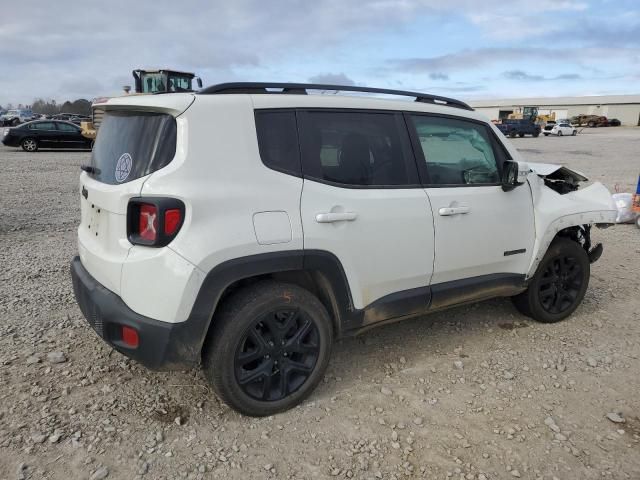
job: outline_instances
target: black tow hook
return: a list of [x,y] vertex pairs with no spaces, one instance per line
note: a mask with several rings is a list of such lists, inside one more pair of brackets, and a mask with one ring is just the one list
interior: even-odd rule
[[603,252],[603,245],[599,242],[595,247],[588,252],[588,256],[590,263],[593,263],[597,261],[601,256]]

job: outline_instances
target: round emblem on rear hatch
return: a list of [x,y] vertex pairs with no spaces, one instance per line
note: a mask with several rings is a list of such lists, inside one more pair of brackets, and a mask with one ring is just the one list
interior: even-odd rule
[[123,153],[119,158],[116,165],[115,172],[115,178],[118,183],[125,181],[128,177],[130,173],[132,166],[132,156],[128,153]]

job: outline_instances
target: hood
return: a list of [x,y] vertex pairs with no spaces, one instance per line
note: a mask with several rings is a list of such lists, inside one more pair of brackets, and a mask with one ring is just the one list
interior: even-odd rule
[[543,178],[548,177],[556,179],[562,179],[571,178],[575,183],[589,180],[586,176],[579,172],[560,165],[541,163],[537,163],[527,162],[527,164],[533,172]]

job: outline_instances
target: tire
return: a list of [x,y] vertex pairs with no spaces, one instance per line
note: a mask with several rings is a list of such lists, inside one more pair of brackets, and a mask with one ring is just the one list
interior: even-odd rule
[[559,136],[563,136],[563,135],[562,131],[559,130],[557,135]]
[[332,322],[323,304],[310,292],[296,285],[266,280],[241,290],[225,301],[216,317],[207,342],[203,357],[205,375],[220,398],[231,407],[244,414],[252,416],[266,416],[292,408],[306,398],[322,379],[329,360],[333,339]]
[[597,127],[596,126],[595,122],[588,122],[587,126],[591,128]]
[[526,135],[524,133],[520,133],[517,135],[521,138],[522,138]]
[[545,138],[546,137],[550,135],[548,133],[544,133]]
[[540,133],[541,132],[535,132],[531,135],[535,138],[539,137]]
[[577,134],[577,130],[574,129],[572,132],[572,136],[576,136]]
[[28,137],[22,140],[21,144],[20,144],[22,149],[27,152],[35,152],[37,151],[39,147],[38,142],[36,139]]
[[512,298],[514,304],[521,313],[543,323],[553,323],[563,320],[572,314],[581,303],[588,287],[590,272],[590,263],[586,252],[579,243],[567,238],[558,237],[551,244],[539,266],[526,291]]
[[636,218],[636,225],[639,229],[640,227],[640,216],[639,214]]
[[510,133],[509,131],[509,136],[510,138],[514,138],[516,137],[516,133],[515,131],[511,131]]

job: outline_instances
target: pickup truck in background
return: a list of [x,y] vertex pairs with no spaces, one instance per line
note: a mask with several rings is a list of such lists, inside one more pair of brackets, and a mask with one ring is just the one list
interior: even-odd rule
[[541,132],[541,126],[528,119],[503,119],[501,123],[495,125],[505,136],[513,138],[517,136],[522,137],[526,135],[531,135],[534,137],[538,137]]

